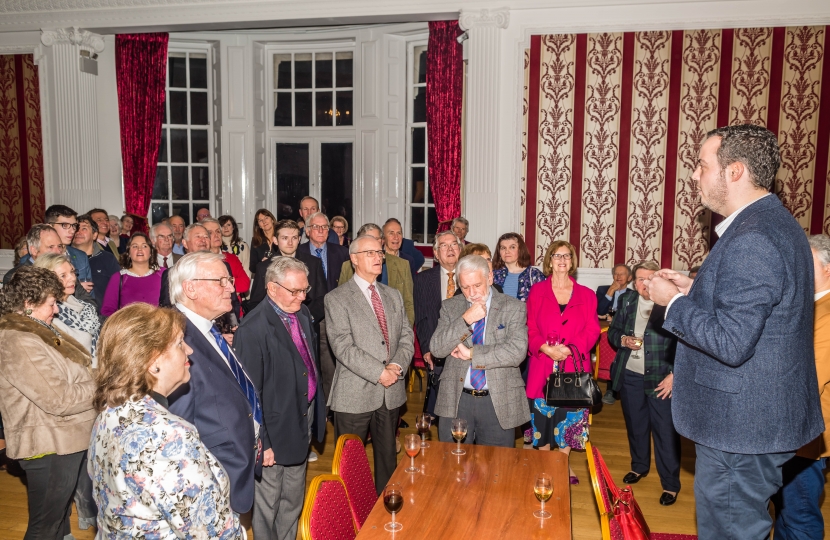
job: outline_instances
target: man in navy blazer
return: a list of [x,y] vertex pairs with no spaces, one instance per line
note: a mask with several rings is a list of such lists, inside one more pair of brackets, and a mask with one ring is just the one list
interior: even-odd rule
[[175,305],[187,318],[184,340],[194,352],[189,356],[191,379],[169,396],[169,410],[195,426],[203,443],[223,466],[229,477],[231,506],[234,511],[241,514],[249,511],[253,507],[254,491],[254,476],[261,468],[258,433],[262,424],[262,410],[255,388],[233,353],[213,325],[214,319],[231,310],[231,297],[234,293],[234,285],[227,279],[230,275],[220,254],[196,252],[185,255],[170,271],[171,298]]
[[609,311],[612,307],[616,309],[619,297],[630,290],[628,287],[632,280],[632,275],[631,268],[624,264],[616,264],[612,270],[613,282],[611,285],[598,287],[596,291],[597,299],[597,313],[600,317],[607,315]]
[[811,252],[804,231],[775,195],[770,194],[780,162],[777,136],[764,128],[752,125],[722,127],[709,133],[701,149],[694,178],[700,187],[702,205],[727,218],[715,228],[719,237],[694,281],[676,271],[661,270],[649,282],[650,297],[659,305],[667,305],[664,327],[679,338],[674,369],[672,415],[678,433],[696,442],[695,491],[699,539],[768,539],[772,523],[767,502],[782,486],[782,465],[792,457],[795,451],[824,431],[819,399],[813,347],[813,268]]

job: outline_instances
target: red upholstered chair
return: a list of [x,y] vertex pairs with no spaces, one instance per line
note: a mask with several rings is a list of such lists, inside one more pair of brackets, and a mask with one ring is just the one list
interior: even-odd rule
[[616,350],[608,341],[608,337],[607,328],[602,328],[599,339],[595,350],[596,360],[594,368],[594,380],[611,380],[611,376],[610,369],[616,355]]
[[343,480],[347,490],[350,507],[357,530],[361,528],[378,498],[376,489],[363,442],[357,435],[345,434],[339,437],[336,446],[332,467],[332,472]]
[[[613,480],[598,472],[597,463],[602,461],[602,457],[598,449],[587,441],[585,450],[587,455],[590,475],[595,496],[600,513],[602,540],[624,540],[623,532],[614,516],[612,507],[611,492],[608,487],[609,484],[613,485]],[[658,533],[650,532],[650,540],[697,540],[697,536],[693,535],[666,533]]]
[[423,391],[423,382],[426,371],[426,365],[424,361],[417,335],[415,335],[414,346],[414,355],[410,367],[410,376],[408,390],[411,394],[413,390],[414,384],[414,379],[417,375],[419,382],[419,392]]
[[351,540],[355,538],[357,533],[352,517],[345,486],[340,478],[335,475],[319,475],[313,479],[307,492],[299,525],[300,533],[302,540]]

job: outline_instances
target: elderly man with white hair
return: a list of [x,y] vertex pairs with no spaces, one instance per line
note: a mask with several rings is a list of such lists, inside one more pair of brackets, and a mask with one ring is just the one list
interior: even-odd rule
[[173,252],[174,236],[172,228],[165,223],[157,223],[150,228],[150,239],[156,249],[158,263],[160,268],[170,268],[183,256]]
[[173,303],[187,318],[184,341],[193,351],[190,355],[190,380],[169,396],[169,410],[195,426],[202,441],[224,468],[230,480],[231,508],[238,513],[246,513],[252,508],[254,495],[254,473],[258,474],[262,464],[262,455],[259,434],[263,421],[262,408],[254,385],[225,339],[212,323],[215,319],[232,309],[231,298],[234,293],[233,281],[221,255],[208,252],[194,252],[186,255],[169,271],[170,296]]
[[439,417],[439,441],[452,442],[451,425],[454,418],[466,419],[468,425],[466,443],[507,447],[515,447],[515,428],[529,421],[530,414],[519,366],[527,355],[528,335],[526,308],[522,302],[492,289],[493,280],[487,260],[478,255],[470,255],[461,259],[455,267],[456,279],[462,294],[442,301],[438,324],[431,338],[430,349],[433,357],[446,359],[434,413]]

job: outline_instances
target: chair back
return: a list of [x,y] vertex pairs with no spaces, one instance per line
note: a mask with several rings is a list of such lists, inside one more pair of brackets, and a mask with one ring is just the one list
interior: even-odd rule
[[608,341],[608,328],[602,328],[595,351],[596,359],[594,374],[595,380],[611,380],[611,374],[610,369],[616,355],[616,350]]
[[345,486],[340,478],[335,475],[319,475],[312,480],[306,495],[303,509],[300,519],[299,527],[302,540],[352,540],[356,537],[357,533],[352,517]]
[[332,472],[341,478],[347,490],[350,507],[358,530],[360,529],[371,511],[378,498],[373,478],[363,442],[356,434],[344,434],[339,437],[336,446],[332,467]]
[[588,441],[585,448],[588,460],[589,470],[591,481],[600,515],[601,521],[602,540],[624,540],[622,530],[614,517],[610,492],[608,488],[608,482],[614,483],[612,479],[608,478],[601,472],[606,467],[596,465],[604,462],[598,449]]

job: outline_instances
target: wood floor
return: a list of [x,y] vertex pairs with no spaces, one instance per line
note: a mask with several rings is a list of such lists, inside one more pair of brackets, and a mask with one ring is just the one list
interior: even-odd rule
[[[634,492],[652,531],[696,534],[693,487],[694,445],[684,439],[682,453],[681,490],[676,504],[670,507],[663,507],[657,502],[662,491],[653,462],[651,473],[634,487]],[[629,470],[630,462],[624,423],[619,402],[594,415],[590,436],[593,444],[600,449],[612,474],[620,486],[622,476]],[[585,452],[573,452],[570,463],[580,479],[580,485],[572,486],[573,540],[596,540],[600,538],[599,517],[589,478]],[[27,522],[27,503],[24,484],[16,467],[12,466],[10,471],[0,471],[0,540],[19,540],[23,538]],[[309,464],[307,482],[320,473],[330,473],[334,446],[333,429],[329,423],[325,445],[316,449],[320,456],[317,462]],[[418,392],[417,381],[415,391],[411,393],[403,417],[413,427],[403,430],[401,434],[414,433],[414,417],[422,408],[423,394]],[[77,518],[73,515],[73,534],[77,540],[90,540],[94,538],[93,530],[81,531],[77,529]],[[830,501],[825,497],[822,507],[826,523],[830,523]],[[242,521],[250,528],[250,515],[245,515]],[[433,427],[432,437],[437,439],[437,429]],[[372,446],[368,445],[367,450],[371,459]],[[398,459],[406,459],[405,453],[400,453]],[[517,440],[517,447],[521,447],[522,440]],[[249,528],[249,539],[253,537]]]

